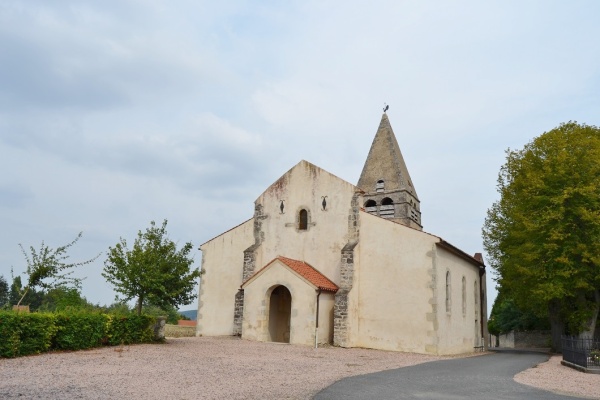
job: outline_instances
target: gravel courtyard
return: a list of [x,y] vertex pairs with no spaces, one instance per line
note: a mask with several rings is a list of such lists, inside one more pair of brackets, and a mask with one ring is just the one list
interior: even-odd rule
[[343,377],[412,365],[442,358],[432,356],[362,349],[320,348],[316,350],[311,347],[246,341],[230,337],[213,338],[173,338],[162,344],[103,348],[77,352],[53,353],[14,359],[0,359],[0,398],[43,399],[199,399],[309,399],[320,390]]

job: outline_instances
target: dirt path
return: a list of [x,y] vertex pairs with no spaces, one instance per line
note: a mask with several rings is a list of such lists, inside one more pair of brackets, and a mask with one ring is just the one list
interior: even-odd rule
[[186,338],[168,339],[165,345],[143,345],[105,348],[69,353],[54,353],[14,359],[0,359],[0,398],[41,399],[188,399],[309,399],[320,390],[344,377],[406,366],[441,359],[433,356],[361,349],[321,348],[317,350],[310,347],[246,341],[229,337],[214,338]]

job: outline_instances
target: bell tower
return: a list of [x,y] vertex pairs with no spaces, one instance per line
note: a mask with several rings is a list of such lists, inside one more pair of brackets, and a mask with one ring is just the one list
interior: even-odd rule
[[417,229],[422,230],[421,220],[420,203],[395,136],[386,113],[384,112],[357,185],[361,189],[365,192],[363,206],[367,212],[402,224]]

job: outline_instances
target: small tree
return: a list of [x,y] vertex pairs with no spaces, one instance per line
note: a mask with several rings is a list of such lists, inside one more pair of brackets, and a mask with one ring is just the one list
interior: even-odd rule
[[68,249],[74,245],[83,236],[81,231],[75,239],[71,242],[54,250],[50,248],[42,241],[40,248],[37,252],[33,246],[29,247],[29,255],[21,243],[19,245],[27,263],[27,268],[26,273],[28,277],[28,281],[17,304],[18,307],[29,291],[37,287],[43,290],[47,290],[59,287],[66,287],[71,286],[80,289],[82,279],[73,277],[72,278],[73,268],[88,264],[96,260],[100,254],[93,258],[86,261],[73,263],[66,261],[70,258],[67,253]]
[[193,247],[191,242],[185,243],[181,249],[177,250],[176,244],[168,239],[166,230],[167,220],[159,227],[152,221],[144,233],[138,230],[138,235],[131,250],[128,248],[126,240],[122,238],[115,246],[109,248],[108,255],[102,275],[123,296],[122,300],[127,301],[137,298],[136,313],[141,314],[142,308],[145,303],[153,304],[164,309],[190,303],[196,296],[193,292],[200,273],[198,268],[192,270],[193,259],[189,255]]
[[13,276],[13,281],[10,287],[9,300],[9,306],[15,306],[21,302],[25,302],[29,306],[30,310],[37,310],[41,305],[44,297],[43,293],[37,291],[33,288],[29,289],[25,294],[25,289],[22,284],[21,276]]

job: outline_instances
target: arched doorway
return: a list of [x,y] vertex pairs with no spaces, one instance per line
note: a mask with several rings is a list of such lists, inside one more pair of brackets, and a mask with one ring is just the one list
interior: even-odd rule
[[269,331],[270,341],[277,342],[290,343],[290,329],[291,307],[292,300],[290,291],[284,286],[278,286],[271,292],[269,304]]

